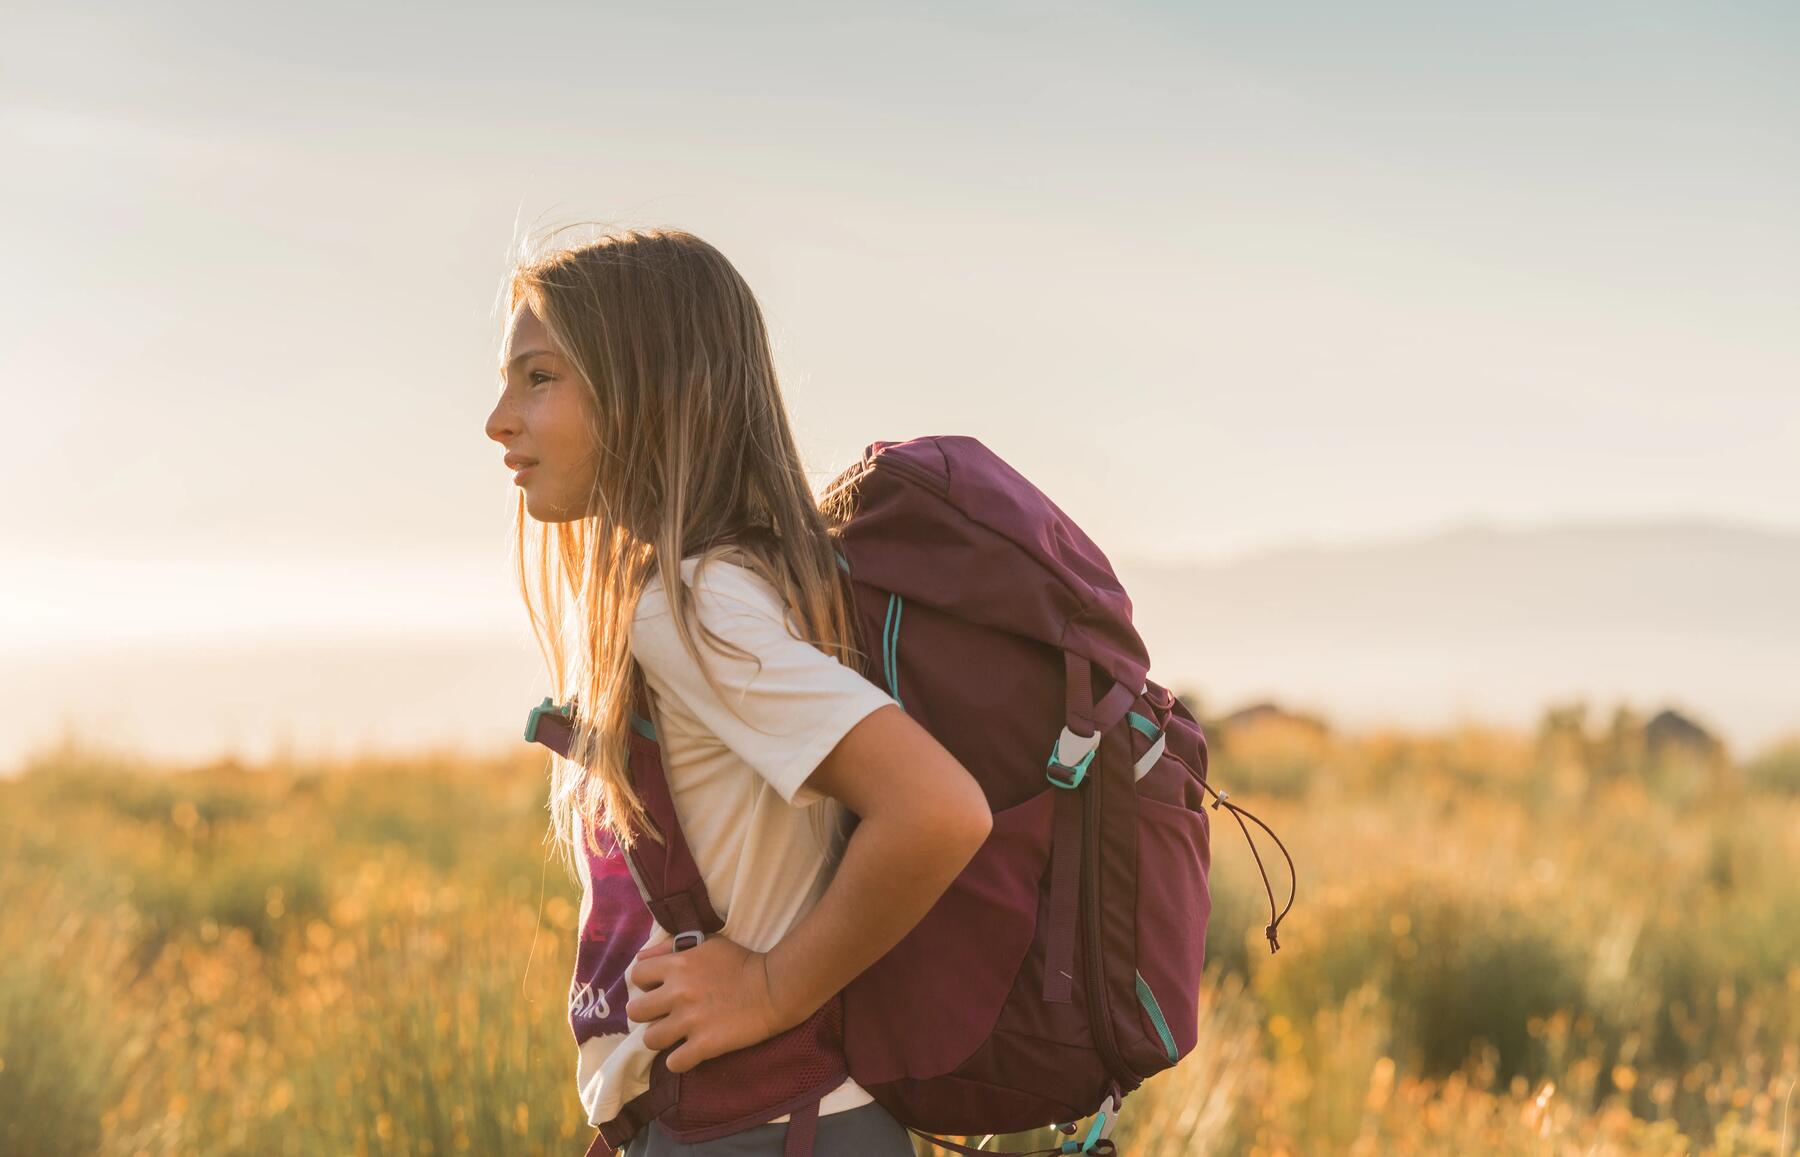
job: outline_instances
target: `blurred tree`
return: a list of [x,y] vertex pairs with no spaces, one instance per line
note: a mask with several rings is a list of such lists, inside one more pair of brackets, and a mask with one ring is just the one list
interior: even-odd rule
[[1748,764],[1743,773],[1748,784],[1755,789],[1778,792],[1800,796],[1800,734],[1787,736],[1763,751]]
[[1611,779],[1627,777],[1642,777],[1645,770],[1644,733],[1642,717],[1628,704],[1620,703],[1615,708],[1606,733],[1598,739],[1595,752],[1594,767],[1600,777]]
[[1588,704],[1586,700],[1572,700],[1548,705],[1540,718],[1536,733],[1535,774],[1539,783],[1564,802],[1583,798],[1592,789],[1595,758],[1594,744],[1587,733]]
[[1738,786],[1738,778],[1725,744],[1709,730],[1674,708],[1664,708],[1648,721],[1644,731],[1645,775],[1653,788],[1673,802],[1687,803],[1703,792],[1732,789]]

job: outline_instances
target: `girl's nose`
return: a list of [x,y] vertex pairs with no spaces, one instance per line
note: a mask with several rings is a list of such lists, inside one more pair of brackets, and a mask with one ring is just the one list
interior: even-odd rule
[[511,408],[504,398],[495,405],[486,420],[484,428],[487,436],[494,441],[503,442],[517,433],[516,425]]

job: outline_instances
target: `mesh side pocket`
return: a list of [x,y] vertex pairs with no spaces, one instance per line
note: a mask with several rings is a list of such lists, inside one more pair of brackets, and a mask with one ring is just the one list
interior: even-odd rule
[[663,1070],[662,1078],[678,1081],[677,1099],[661,1119],[664,1128],[676,1140],[691,1144],[762,1123],[835,1089],[848,1075],[843,1049],[843,1006],[840,994],[830,1000],[805,1021],[765,1041],[706,1060],[683,1074],[667,1074],[663,1053],[657,1056],[656,1067]]

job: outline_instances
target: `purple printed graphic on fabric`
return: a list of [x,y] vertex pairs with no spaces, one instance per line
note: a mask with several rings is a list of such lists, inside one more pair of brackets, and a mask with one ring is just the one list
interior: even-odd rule
[[596,833],[602,853],[583,847],[587,864],[589,896],[569,996],[569,1019],[578,1045],[595,1036],[629,1032],[624,1006],[627,998],[625,973],[638,951],[647,943],[653,922],[623,857],[609,833],[602,829]]

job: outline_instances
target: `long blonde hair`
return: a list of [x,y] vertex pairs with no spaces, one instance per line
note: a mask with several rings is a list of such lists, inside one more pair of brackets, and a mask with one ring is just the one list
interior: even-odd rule
[[[817,505],[789,425],[762,313],[746,282],[721,252],[689,232],[672,229],[610,231],[593,241],[518,260],[504,282],[508,313],[526,300],[561,353],[585,380],[597,465],[589,514],[571,522],[540,523],[527,515],[522,491],[514,515],[518,582],[559,703],[576,696],[580,723],[568,757],[552,759],[550,798],[553,837],[573,878],[583,872],[579,838],[598,851],[597,829],[603,827],[624,847],[632,847],[634,827],[662,841],[627,775],[627,738],[640,671],[630,652],[630,625],[645,585],[661,573],[677,633],[715,691],[719,688],[695,641],[695,627],[713,646],[753,659],[698,622],[681,562],[698,554],[700,568],[728,554],[770,583],[799,619],[807,642],[861,670],[850,607],[835,556],[836,518]],[[844,818],[830,798],[814,808],[815,832]]]

